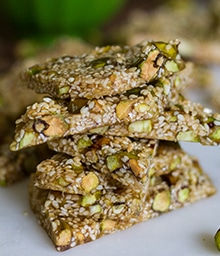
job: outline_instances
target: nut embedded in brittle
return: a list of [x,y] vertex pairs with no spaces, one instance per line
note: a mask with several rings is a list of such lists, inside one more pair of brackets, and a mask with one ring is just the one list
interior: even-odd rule
[[154,79],[157,74],[158,71],[160,67],[163,63],[164,59],[162,55],[159,50],[155,50],[151,52],[150,53],[146,59],[147,60],[142,61],[139,65],[141,72],[140,71],[140,76],[147,81],[150,81]]
[[[140,87],[147,83],[151,82],[161,76],[170,76],[170,74],[183,69],[181,62],[183,62],[180,58],[176,41],[171,41],[167,43],[155,42],[149,42],[145,41],[132,47],[126,46],[119,46],[97,47],[90,53],[79,56],[67,56],[51,60],[47,62],[33,66],[23,72],[21,76],[24,84],[29,88],[33,89],[39,93],[45,93],[57,98],[70,98],[73,100],[79,97],[88,99],[99,98],[103,96],[112,96],[126,91],[130,89]],[[167,61],[176,63],[176,70],[169,68],[170,64],[166,65]]]
[[168,191],[161,191],[163,192],[159,192],[155,197],[153,202],[153,206],[152,206],[155,211],[163,212],[167,211],[170,205],[170,192]]
[[[154,168],[155,168],[154,177],[158,175],[157,184],[150,183],[145,200],[140,203],[140,199],[135,198],[135,191],[129,189],[124,191],[120,189],[106,192],[97,196],[96,194],[88,194],[81,198],[77,195],[63,192],[41,189],[34,185],[32,180],[30,184],[30,198],[31,206],[39,221],[51,238],[57,250],[60,251],[68,249],[87,242],[93,241],[107,234],[110,234],[118,230],[123,230],[135,224],[160,215],[165,212],[179,208],[211,195],[215,193],[215,189],[207,176],[202,171],[196,160],[184,152],[176,143],[167,143],[161,142],[155,159]],[[170,161],[174,159],[175,153],[179,156],[181,156],[182,162],[171,170],[167,167],[171,165]],[[69,241],[69,230],[71,230],[71,240],[68,245],[65,241]],[[64,239],[63,244],[60,243],[60,237],[68,239]],[[197,181],[193,182],[190,178],[194,176]],[[68,228],[63,228],[63,221]],[[170,152],[167,160],[166,152]],[[172,184],[169,180],[173,180]]]
[[[131,186],[135,190],[144,189],[147,180],[148,172],[151,166],[151,160],[155,153],[155,149],[157,146],[157,141],[144,139],[140,142],[139,140],[131,140],[125,137],[118,137],[91,135],[79,135],[66,138],[57,139],[47,143],[50,149],[58,152],[67,154],[73,158],[71,159],[62,157],[58,155],[51,159],[41,163],[38,167],[36,173],[37,183],[39,187],[43,187],[49,189],[56,189],[60,188],[69,193],[75,189],[75,178],[85,189],[87,186],[87,193],[90,189],[110,187],[114,187],[119,181],[122,185]],[[79,141],[80,141],[86,137],[90,142],[90,146],[84,149],[83,151],[77,147]],[[61,179],[65,181],[73,181],[69,185],[62,188],[60,183],[55,185],[51,183],[53,179]],[[110,184],[106,185],[103,179],[103,175],[109,176]],[[89,153],[95,154],[95,161],[91,161],[91,154]],[[81,167],[80,172],[75,168],[76,164]],[[48,176],[51,171],[54,175]],[[88,174],[88,170],[93,173]],[[136,162],[131,160],[139,160]],[[60,163],[62,167],[58,167]],[[67,180],[67,176],[71,176]],[[78,193],[81,193],[78,188]],[[85,172],[85,178],[83,176]],[[74,175],[79,175],[74,177]]]
[[99,185],[99,180],[97,176],[92,172],[90,172],[85,176],[83,178],[81,184],[82,187],[85,192],[88,193],[94,189]]

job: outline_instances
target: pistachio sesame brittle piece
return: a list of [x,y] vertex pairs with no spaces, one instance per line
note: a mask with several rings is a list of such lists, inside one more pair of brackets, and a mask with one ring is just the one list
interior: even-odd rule
[[[80,198],[78,195],[68,194],[47,190],[40,189],[30,184],[30,205],[40,224],[45,230],[51,239],[57,251],[63,251],[84,243],[96,240],[105,235],[113,233],[118,230],[122,230],[131,226],[133,224],[128,219],[124,221],[118,218],[114,219],[108,218],[106,213],[103,215],[107,217],[102,218],[89,217],[83,216],[83,213],[95,216],[97,214],[103,212],[99,204],[89,206],[82,208],[79,204]],[[78,210],[76,213],[72,207],[73,205],[78,206],[79,209],[83,209],[81,216],[77,216]],[[118,206],[116,203],[116,214],[123,210],[123,204],[121,201]]]
[[[120,187],[114,190],[110,189],[105,191],[105,193],[90,193],[86,195],[72,194],[57,191],[41,189],[31,184],[30,187],[30,200],[31,206],[42,226],[45,228],[55,244],[58,250],[63,250],[76,245],[94,240],[101,236],[112,232],[118,229],[122,229],[127,226],[131,226],[130,221],[140,215],[142,206],[141,202],[142,196],[141,192],[138,193],[133,191],[132,188]],[[83,232],[84,227],[92,232],[88,234]],[[66,232],[68,232],[68,240],[66,237]],[[64,239],[60,239],[61,236]]]
[[21,116],[21,118],[16,121],[15,140],[10,146],[11,150],[14,151],[31,146],[39,144],[46,142],[48,138],[54,138],[63,136],[69,129],[69,124],[65,119],[69,114],[66,107],[61,104],[57,103],[49,98],[44,98],[42,102],[38,103],[34,103],[34,104],[28,107],[25,114]]
[[[153,210],[156,215],[160,213],[165,212],[179,208],[199,200],[215,194],[216,189],[209,177],[205,174],[196,158],[188,154],[181,148],[179,144],[174,142],[160,141],[156,155],[153,160],[152,167],[149,176],[151,175],[148,193],[146,200],[151,199]],[[146,217],[144,219],[149,217],[146,211]]]
[[110,126],[105,128],[105,135],[118,136],[126,136],[140,138],[144,138],[161,140],[178,141],[198,142],[205,145],[219,145],[220,141],[220,114],[216,113],[213,113],[211,109],[205,107],[200,104],[196,103],[184,99],[178,102],[171,104],[170,103],[170,107],[164,110],[164,112],[158,115],[152,116],[152,118],[138,120],[128,123],[123,122],[123,123]]
[[25,157],[25,153],[21,152],[13,152],[9,151],[8,146],[8,144],[2,144],[0,148],[0,186],[7,186],[13,184],[18,181],[24,178],[25,174],[23,170],[22,165],[26,156]]
[[143,86],[147,83],[153,81],[159,77],[168,76],[183,69],[184,65],[178,53],[178,48],[179,42],[175,40],[163,44],[161,48],[159,42],[149,42],[145,41],[132,47],[126,46],[114,46],[96,47],[91,53],[78,56],[66,56],[51,60],[42,64],[38,64],[29,68],[22,73],[21,77],[25,85],[39,93],[45,93],[57,98],[70,98],[74,99],[78,97],[86,98],[90,99],[95,98],[99,98],[106,95],[111,96],[135,88]]
[[43,161],[38,165],[36,169],[35,181],[35,186],[45,189],[49,189],[56,190],[68,193],[86,195],[90,193],[100,193],[107,188],[112,189],[116,189],[117,182],[114,182],[110,175],[106,175],[97,171],[91,167],[89,168],[81,163],[80,159],[76,157],[72,158],[66,155],[62,154],[56,154],[49,159]]
[[[181,159],[182,163],[172,162],[168,165],[171,166],[165,175],[162,170],[156,168],[161,168],[161,164],[158,161],[166,158],[165,150],[182,151],[178,145],[162,143],[155,159],[157,159],[154,166],[155,170],[151,174],[151,178],[147,194],[145,198],[144,204],[140,205],[139,200],[133,190],[128,188],[124,190],[109,190],[98,199],[89,198],[86,200],[82,200],[82,195],[72,194],[62,192],[43,189],[34,186],[33,178],[30,184],[30,203],[32,209],[40,223],[50,237],[58,251],[63,251],[84,243],[96,240],[103,236],[114,232],[123,230],[135,224],[187,205],[203,198],[210,196],[215,193],[215,189],[212,183],[206,174],[204,174],[196,159],[182,152],[183,158]],[[132,211],[126,211],[128,206],[133,205]],[[129,200],[132,204],[128,204]],[[160,174],[159,176],[154,174]]]
[[[155,91],[155,87],[148,86],[147,90],[143,89],[142,93],[146,92],[147,96],[139,96],[132,94],[130,96],[122,96],[89,101],[89,103],[80,110],[80,114],[73,114],[68,111],[67,107],[64,107],[59,103],[49,98],[44,99],[44,101],[38,104],[36,103],[28,108],[27,112],[17,121],[16,132],[14,141],[11,145],[11,150],[18,150],[30,146],[40,144],[53,139],[70,135],[86,133],[103,133],[107,135],[120,136],[140,137],[158,140],[185,141],[198,142],[209,145],[217,145],[220,141],[220,115],[205,107],[200,104],[186,100],[180,95],[178,100],[165,105],[158,96],[153,95],[153,91]],[[105,127],[104,132],[101,128]]]
[[1,145],[0,146],[0,186],[8,186],[13,184],[23,179],[28,176],[32,173],[35,172],[37,164],[44,159],[49,157],[51,156],[51,152],[46,145],[40,145],[40,146],[22,150],[23,151],[14,152],[10,151],[9,147],[9,143],[5,143]]
[[[140,139],[139,140],[126,137],[98,136],[100,135],[78,135],[61,138],[50,141],[48,143],[49,148],[55,151],[68,154],[73,158],[85,165],[89,168],[93,168],[98,171],[106,175],[109,175],[114,179],[126,186],[131,186],[144,189],[147,181],[148,171],[151,165],[152,158],[155,154],[158,142],[154,140]],[[45,179],[39,178],[40,181]]]
[[[95,198],[96,196],[100,197],[101,195],[106,193],[107,190],[115,190],[119,189],[123,186],[128,186],[132,188],[134,192],[139,193],[144,192],[147,188],[148,182],[146,173],[143,181],[139,184],[135,178],[134,173],[132,176],[132,171],[127,168],[121,168],[120,176],[116,174],[112,176],[109,171],[107,172],[100,171],[90,166],[81,163],[80,158],[76,157],[72,158],[66,155],[60,154],[56,154],[51,158],[43,161],[37,166],[34,181],[34,185],[42,189],[48,189],[56,191],[60,191],[66,193],[75,194],[79,194],[89,198]],[[150,169],[150,166],[146,168]]]

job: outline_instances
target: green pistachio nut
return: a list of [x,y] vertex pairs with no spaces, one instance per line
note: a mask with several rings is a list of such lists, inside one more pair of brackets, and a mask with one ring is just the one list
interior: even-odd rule
[[218,229],[217,232],[216,231],[214,238],[216,247],[220,252],[220,229]]
[[194,131],[187,131],[183,132],[179,132],[176,138],[177,138],[178,141],[182,141],[195,142],[199,142],[199,138]]
[[181,188],[183,189],[179,190],[178,195],[178,201],[182,203],[186,201],[189,196],[189,188]]
[[59,177],[57,180],[57,182],[60,186],[65,187],[70,184],[68,183],[70,182],[66,182],[63,177]]
[[152,128],[152,124],[151,120],[138,120],[140,121],[131,122],[133,123],[129,124],[128,129],[129,132],[147,133],[151,132]]
[[115,224],[116,226],[116,221],[110,219],[106,219],[102,221],[101,226],[101,230],[104,231],[108,231],[106,232],[113,230],[114,230]]
[[68,93],[70,88],[69,86],[64,86],[66,87],[60,87],[58,90],[58,95],[62,95]]
[[84,136],[78,140],[77,143],[77,148],[78,150],[82,150],[92,145],[93,144],[92,140],[90,140],[88,136]]
[[179,157],[175,157],[174,155],[174,158],[171,163],[170,166],[170,170],[173,171],[178,165],[179,164],[181,163],[181,158]]
[[85,176],[83,177],[81,185],[82,189],[87,193],[88,193],[94,189],[99,185],[99,180],[97,176],[92,172],[90,172]]
[[105,133],[108,129],[110,127],[106,126],[102,126],[104,127],[100,127],[94,128],[89,130],[89,133],[96,134],[100,134],[100,135]]
[[96,201],[96,197],[93,195],[86,195],[82,197],[81,206],[86,207],[93,205]]
[[157,42],[153,42],[154,45],[167,57],[173,59],[175,59],[178,53],[178,48],[179,42],[174,43],[170,44],[172,43],[161,42],[163,41],[159,41]]
[[35,136],[36,135],[32,132],[25,132],[24,136],[23,137],[20,141],[19,145],[19,149],[20,149],[30,146],[34,144]]
[[90,66],[93,68],[97,68],[104,67],[107,63],[108,59],[109,60],[111,59],[107,57],[103,57],[103,58],[96,59],[90,62]]
[[96,214],[101,212],[102,210],[101,206],[97,204],[98,205],[93,205],[89,207],[90,213],[92,215]]
[[125,206],[124,204],[120,204],[118,205],[114,205],[112,208],[113,213],[116,214],[120,214],[123,210]]
[[27,74],[30,76],[36,75],[37,74],[41,72],[42,71],[42,67],[39,65],[35,65],[31,67],[27,70]]
[[153,81],[157,76],[158,73],[160,69],[163,64],[163,60],[164,58],[160,53],[158,50],[152,50],[147,57],[147,59],[143,61],[143,62],[139,64],[140,74],[141,77],[147,82]]
[[78,165],[72,164],[72,168],[75,173],[78,174],[82,173],[84,171],[84,167],[80,164]]
[[212,134],[210,136],[211,139],[213,139],[213,141],[218,142],[220,142],[220,127],[216,127],[216,128]]
[[134,88],[126,91],[125,94],[126,96],[133,95],[140,95],[140,93],[142,89],[141,87],[136,87],[138,88]]
[[137,112],[142,113],[146,112],[150,110],[150,106],[145,103],[139,103],[135,105],[134,108]]
[[116,154],[114,155],[108,156],[106,160],[108,169],[111,171],[115,171],[117,169],[121,168],[122,166],[121,158],[120,155]]
[[170,191],[163,190],[165,191],[160,192],[155,196],[153,204],[153,210],[161,212],[163,212],[167,211],[170,205]]
[[179,71],[179,69],[178,65],[175,61],[171,60],[170,60],[166,62],[165,67],[167,70],[168,71],[174,73]]

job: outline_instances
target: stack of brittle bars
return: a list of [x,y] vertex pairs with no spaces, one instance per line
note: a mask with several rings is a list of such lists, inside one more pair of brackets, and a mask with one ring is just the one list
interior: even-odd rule
[[45,143],[54,151],[54,155],[38,164],[36,171],[31,178],[29,190],[31,207],[37,218],[52,240],[57,250],[61,251],[96,239],[119,230],[123,230],[135,224],[169,211],[179,208],[215,193],[215,189],[208,177],[202,170],[197,159],[184,152],[178,141],[198,142],[205,145],[217,145],[220,141],[220,115],[214,113],[209,109],[185,99],[181,92],[188,82],[186,65],[179,55],[178,48],[179,42],[174,40],[166,43],[162,42],[146,41],[134,46],[113,46],[97,47],[88,54],[77,56],[69,56],[53,59],[25,70],[22,74],[23,84],[41,94],[46,94],[42,101],[27,107],[26,113],[17,120],[14,140],[11,145],[11,150],[16,151],[32,146]]

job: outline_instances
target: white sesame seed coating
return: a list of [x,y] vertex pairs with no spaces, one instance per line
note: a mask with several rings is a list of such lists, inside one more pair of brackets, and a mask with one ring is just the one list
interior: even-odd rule
[[182,62],[179,57],[177,47],[178,43],[173,41],[166,44],[171,46],[168,50],[164,47],[161,48],[156,42],[148,42],[146,41],[132,47],[124,46],[113,46],[97,47],[89,54],[84,54],[80,56],[65,56],[60,58],[54,59],[42,64],[36,65],[23,72],[21,76],[24,83],[27,87],[35,90],[39,93],[46,93],[57,98],[73,98],[82,97],[90,99],[93,98],[99,98],[105,95],[114,95],[130,89],[142,86],[147,82],[149,82],[160,76],[168,76],[172,73],[166,69],[166,62],[172,60],[181,66]]
[[[146,187],[145,186],[148,171],[151,165],[151,160],[154,155],[154,152],[157,145],[157,141],[144,139],[138,140],[132,140],[126,137],[99,136],[97,135],[77,135],[53,140],[48,143],[49,148],[55,151],[67,154],[71,156],[88,167],[110,176],[125,186],[131,186],[138,189]],[[42,181],[48,184],[45,178],[39,178],[39,181]],[[80,146],[83,142],[83,148]],[[110,167],[115,164],[114,168]]]
[[[181,96],[178,101],[160,104],[160,97],[155,97],[148,86],[149,93],[146,97],[140,96],[134,99],[126,98],[123,94],[123,101],[120,97],[106,98],[99,101],[95,100],[92,108],[83,108],[87,110],[79,114],[71,114],[67,108],[52,100],[50,108],[47,102],[40,102],[38,108],[34,103],[34,109],[30,106],[17,125],[15,139],[10,149],[18,150],[24,147],[40,144],[55,138],[71,135],[92,132],[92,129],[107,126],[111,126],[104,134],[116,136],[123,136],[140,137],[152,139],[179,141],[192,141],[210,145],[217,145],[220,141],[220,136],[219,115],[212,113],[207,113],[202,105],[190,102],[186,100]],[[145,112],[138,110],[145,108]],[[155,92],[154,88],[151,89]]]
[[[31,206],[41,224],[51,238],[57,250],[62,251],[81,244],[95,240],[102,236],[112,233],[116,231],[123,230],[135,224],[160,215],[161,213],[177,209],[202,198],[209,196],[215,193],[215,189],[208,178],[202,171],[196,159],[191,157],[182,151],[177,144],[161,143],[158,149],[151,175],[149,186],[145,200],[142,206],[142,211],[138,210],[141,205],[138,205],[139,199],[132,189],[108,190],[97,199],[92,205],[82,206],[82,195],[72,194],[36,188],[31,181],[30,188],[30,194]],[[173,161],[164,163],[167,158],[166,152],[172,152],[172,157]],[[128,202],[134,202],[128,206]],[[164,166],[163,170],[160,166]]]

